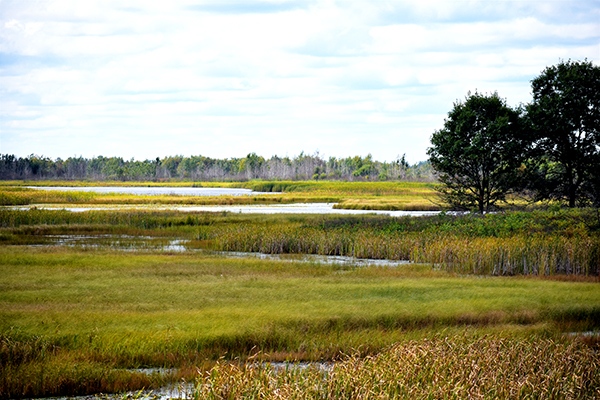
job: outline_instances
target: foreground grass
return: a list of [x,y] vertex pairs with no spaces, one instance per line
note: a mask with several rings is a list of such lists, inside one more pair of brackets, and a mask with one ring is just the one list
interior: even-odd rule
[[580,343],[559,341],[548,339],[519,339],[488,335],[480,336],[467,333],[462,335],[442,336],[400,343],[374,356],[350,355],[328,369],[316,367],[303,368],[291,367],[283,371],[275,369],[270,365],[220,363],[200,376],[196,384],[194,395],[198,399],[248,398],[275,399],[352,399],[397,398],[410,399],[483,398],[487,399],[522,398],[562,398],[566,399],[597,398],[600,394],[600,376],[598,372],[600,358],[596,352]]
[[[243,359],[259,351],[261,360],[325,360],[344,359],[344,354],[355,354],[362,363],[394,345],[412,339],[422,343],[423,338],[436,333],[453,338],[468,326],[478,334],[492,334],[491,341],[516,340],[523,352],[522,357],[537,357],[541,350],[555,363],[576,348],[561,339],[560,332],[596,330],[600,323],[600,291],[596,282],[568,282],[510,277],[462,277],[418,265],[396,268],[349,269],[331,265],[224,258],[197,254],[141,254],[70,249],[0,246],[0,355],[3,366],[0,379],[0,396],[4,398],[133,389],[162,384],[158,378],[152,379],[118,369],[156,366],[177,367],[190,371],[220,357]],[[573,359],[575,373],[587,373],[589,355],[581,354]],[[542,345],[552,350],[527,349],[532,337],[552,341]],[[467,352],[469,340],[455,339]],[[486,348],[476,338],[472,348]],[[437,343],[433,355],[448,345]],[[424,386],[431,375],[429,371],[422,379]],[[396,357],[392,351],[380,357]]]

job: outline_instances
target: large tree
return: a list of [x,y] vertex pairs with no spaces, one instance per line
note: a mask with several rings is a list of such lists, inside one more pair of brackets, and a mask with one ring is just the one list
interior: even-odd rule
[[464,102],[456,102],[444,124],[444,128],[435,132],[431,139],[432,146],[428,150],[431,164],[439,174],[439,178],[443,185],[440,190],[443,200],[455,209],[469,209],[476,207],[480,213],[490,211],[498,202],[506,200],[506,195],[513,190],[527,147],[526,132],[522,127],[521,111],[512,109],[495,93],[488,95],[469,93]]
[[537,158],[541,165],[537,168],[538,175],[533,187],[537,192],[538,198],[547,198],[567,201],[570,207],[598,199],[598,182],[600,171],[600,68],[587,61],[575,62],[569,60],[547,68],[540,75],[532,81],[533,101],[527,108],[527,114],[532,124],[535,135]]

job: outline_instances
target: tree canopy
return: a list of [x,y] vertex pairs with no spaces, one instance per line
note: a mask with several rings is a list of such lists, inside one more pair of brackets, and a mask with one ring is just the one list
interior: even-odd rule
[[440,174],[439,180],[445,185],[439,190],[444,200],[456,209],[469,209],[475,207],[481,212],[486,212],[493,208],[497,202],[505,200],[506,195],[514,188],[519,168],[525,156],[526,136],[522,126],[521,110],[512,110],[496,93],[489,95],[469,94],[464,102],[456,102],[444,124],[444,128],[435,132],[431,139],[432,146],[428,150],[431,164]]
[[539,199],[548,198],[568,201],[570,207],[592,201],[596,202],[598,198],[598,183],[600,172],[600,68],[587,61],[575,62],[569,60],[547,68],[532,83],[533,101],[527,108],[527,114],[532,124],[536,151],[535,156],[538,160],[537,179],[532,180],[532,185]]

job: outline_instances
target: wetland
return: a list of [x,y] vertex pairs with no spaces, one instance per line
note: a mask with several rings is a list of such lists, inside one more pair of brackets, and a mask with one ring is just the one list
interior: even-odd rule
[[[159,208],[134,208],[137,197],[160,199],[165,197],[127,195],[123,208],[111,209],[119,195],[75,194],[59,191],[51,195],[60,207],[38,207],[49,202],[47,192],[0,188],[6,207],[0,210],[0,398],[21,398],[112,393],[125,398],[142,389],[158,391],[172,383],[187,382],[185,396],[195,398],[274,398],[284,392],[288,398],[339,398],[472,396],[509,398],[514,396],[549,397],[572,393],[572,398],[588,398],[599,395],[600,292],[599,288],[600,246],[595,209],[511,211],[485,215],[440,213],[419,215],[284,213],[269,214]],[[353,186],[362,190],[356,200],[383,197],[380,184]],[[342,185],[328,194],[343,202],[354,200]],[[87,210],[73,212],[63,209],[73,203]],[[403,188],[383,187],[397,195]],[[144,373],[163,368],[168,374]]]

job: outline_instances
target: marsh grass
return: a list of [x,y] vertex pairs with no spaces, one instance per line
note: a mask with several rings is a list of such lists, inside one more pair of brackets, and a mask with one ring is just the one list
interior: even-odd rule
[[198,377],[194,393],[196,399],[223,399],[246,398],[277,399],[389,399],[393,398],[432,399],[463,398],[560,398],[570,399],[594,398],[600,395],[599,354],[579,343],[548,339],[519,339],[497,336],[437,336],[423,340],[416,340],[400,343],[374,356],[366,356],[354,354],[344,357],[341,362],[333,364],[329,370],[316,367],[275,369],[269,364],[246,363],[242,364],[220,363]]
[[555,212],[514,212],[481,216],[465,215],[461,216],[443,215],[416,218],[412,217],[398,218],[382,216],[364,216],[240,215],[228,213],[180,213],[173,211],[91,211],[75,213],[63,210],[16,210],[0,209],[0,240],[6,244],[30,243],[33,235],[73,231],[136,233],[146,232],[150,235],[173,237],[178,235],[195,241],[189,245],[225,251],[257,252],[271,254],[307,254],[334,255],[376,259],[406,260],[461,274],[490,275],[577,275],[598,277],[600,273],[600,236],[592,223],[594,210],[579,210]]
[[402,218],[377,217],[359,218],[355,217],[327,218],[302,224],[242,223],[199,228],[199,237],[214,240],[215,248],[226,251],[239,251],[269,253],[299,253],[348,256],[362,258],[401,260],[430,264],[434,267],[461,274],[490,275],[569,275],[598,276],[600,272],[600,236],[585,224],[585,210],[558,215],[547,213],[511,213],[481,217],[463,216],[438,216],[426,218]]
[[419,267],[349,269],[330,265],[221,258],[213,256],[86,251],[64,248],[32,248],[6,246],[0,248],[0,355],[3,367],[0,373],[0,396],[6,398],[129,390],[160,386],[166,378],[150,378],[123,369],[146,367],[180,367],[186,379],[193,377],[196,365],[203,369],[221,357],[245,359],[260,350],[265,361],[296,360],[333,360],[354,353],[371,357],[411,335],[421,337],[445,330],[458,331],[467,327],[499,334],[527,329],[553,337],[562,330],[596,330],[600,319],[600,295],[596,283],[550,281],[512,278],[467,278]]

